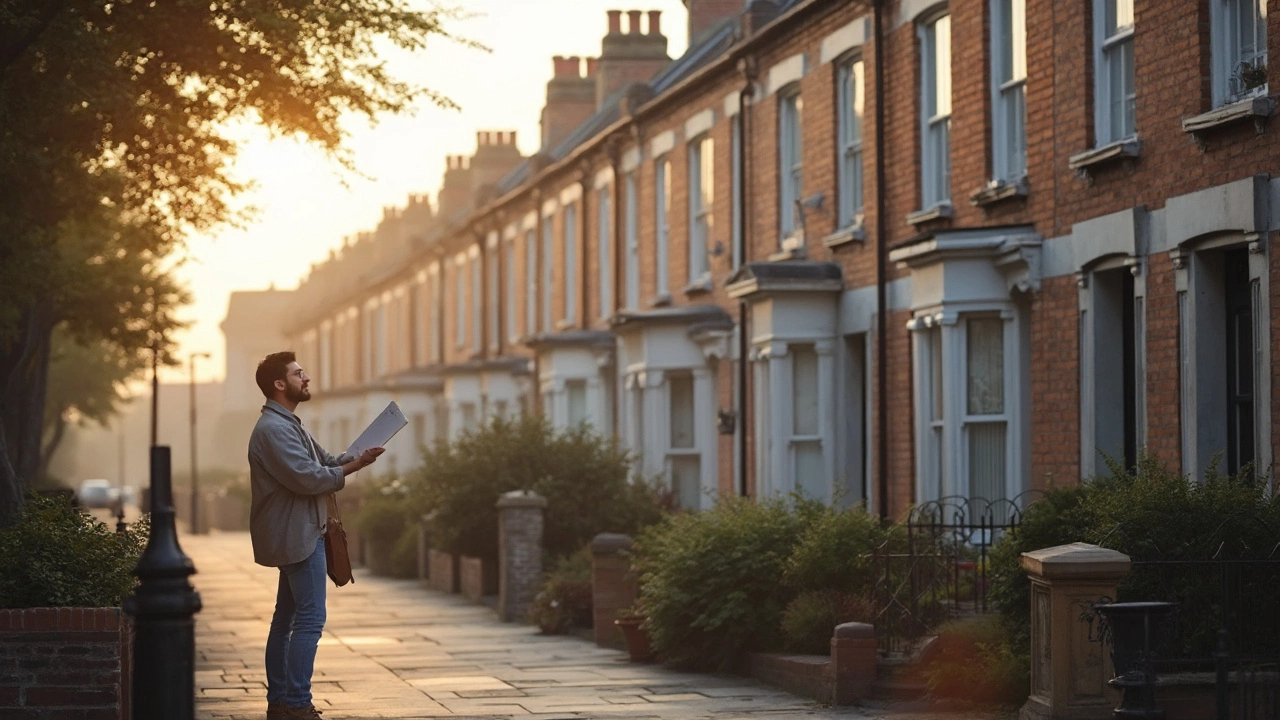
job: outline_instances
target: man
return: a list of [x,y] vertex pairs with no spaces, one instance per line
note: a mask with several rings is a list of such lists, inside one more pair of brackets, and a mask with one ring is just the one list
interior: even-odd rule
[[367,449],[356,459],[347,454],[333,457],[317,444],[294,413],[298,404],[310,399],[308,374],[297,364],[294,352],[280,352],[267,355],[257,366],[256,382],[267,399],[250,439],[248,452],[252,489],[250,529],[255,563],[280,569],[277,598],[266,647],[268,720],[315,719],[322,713],[312,705],[311,680],[316,652],[326,617],[326,561],[322,536],[327,516],[326,496],[344,488],[346,476],[373,463],[384,448]]

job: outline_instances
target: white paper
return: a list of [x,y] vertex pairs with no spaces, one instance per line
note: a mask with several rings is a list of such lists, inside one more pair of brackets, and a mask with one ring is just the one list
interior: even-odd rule
[[386,443],[400,430],[407,425],[408,421],[396,403],[392,400],[385,410],[381,412],[349,447],[347,453],[356,458],[367,449],[379,447],[385,447]]

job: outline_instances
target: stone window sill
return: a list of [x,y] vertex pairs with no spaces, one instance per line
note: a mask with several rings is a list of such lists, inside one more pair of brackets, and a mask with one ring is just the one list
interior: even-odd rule
[[650,307],[664,307],[672,304],[672,299],[669,293],[662,293],[652,298],[648,303]]
[[1192,117],[1182,118],[1182,130],[1192,136],[1202,152],[1206,150],[1207,136],[1216,130],[1252,119],[1257,134],[1263,134],[1266,121],[1275,109],[1275,102],[1271,97],[1261,96],[1241,100]]
[[864,242],[866,238],[865,228],[861,218],[852,224],[836,231],[822,240],[825,247],[831,248],[835,248],[855,242]]
[[555,322],[555,329],[558,331],[562,331],[566,330],[571,329],[576,325],[572,320],[563,319]]
[[1071,156],[1068,162],[1069,167],[1091,183],[1091,175],[1097,168],[1121,161],[1129,163],[1131,168],[1133,162],[1140,156],[1141,144],[1136,136],[1131,138],[1115,142]]
[[929,208],[913,212],[907,216],[906,221],[909,225],[916,226],[935,220],[942,219],[948,219],[953,217],[953,207],[949,201],[944,201]]
[[768,261],[775,262],[793,260],[801,260],[806,259],[807,255],[802,247],[795,247],[791,248],[785,248],[768,256]]
[[978,207],[987,207],[1014,198],[1026,198],[1029,193],[1029,187],[1024,176],[1013,182],[1002,180],[993,181],[986,186],[973,192],[970,196],[971,204]]
[[683,291],[686,296],[692,296],[703,295],[709,293],[713,290],[713,283],[708,273],[686,286]]

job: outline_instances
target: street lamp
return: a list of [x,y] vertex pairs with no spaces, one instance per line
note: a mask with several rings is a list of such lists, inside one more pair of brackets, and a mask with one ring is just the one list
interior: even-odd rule
[[191,486],[191,532],[195,534],[200,533],[198,507],[197,439],[196,422],[197,417],[196,404],[196,377],[195,362],[197,358],[210,358],[211,354],[207,352],[191,353],[190,360],[190,428]]

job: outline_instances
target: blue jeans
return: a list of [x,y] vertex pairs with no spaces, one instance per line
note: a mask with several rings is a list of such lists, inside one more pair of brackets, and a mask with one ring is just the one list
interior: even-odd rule
[[323,542],[320,537],[314,552],[305,560],[280,567],[276,605],[266,646],[267,702],[273,703],[283,702],[294,707],[307,707],[312,704],[311,685],[315,656],[326,618],[326,559]]

